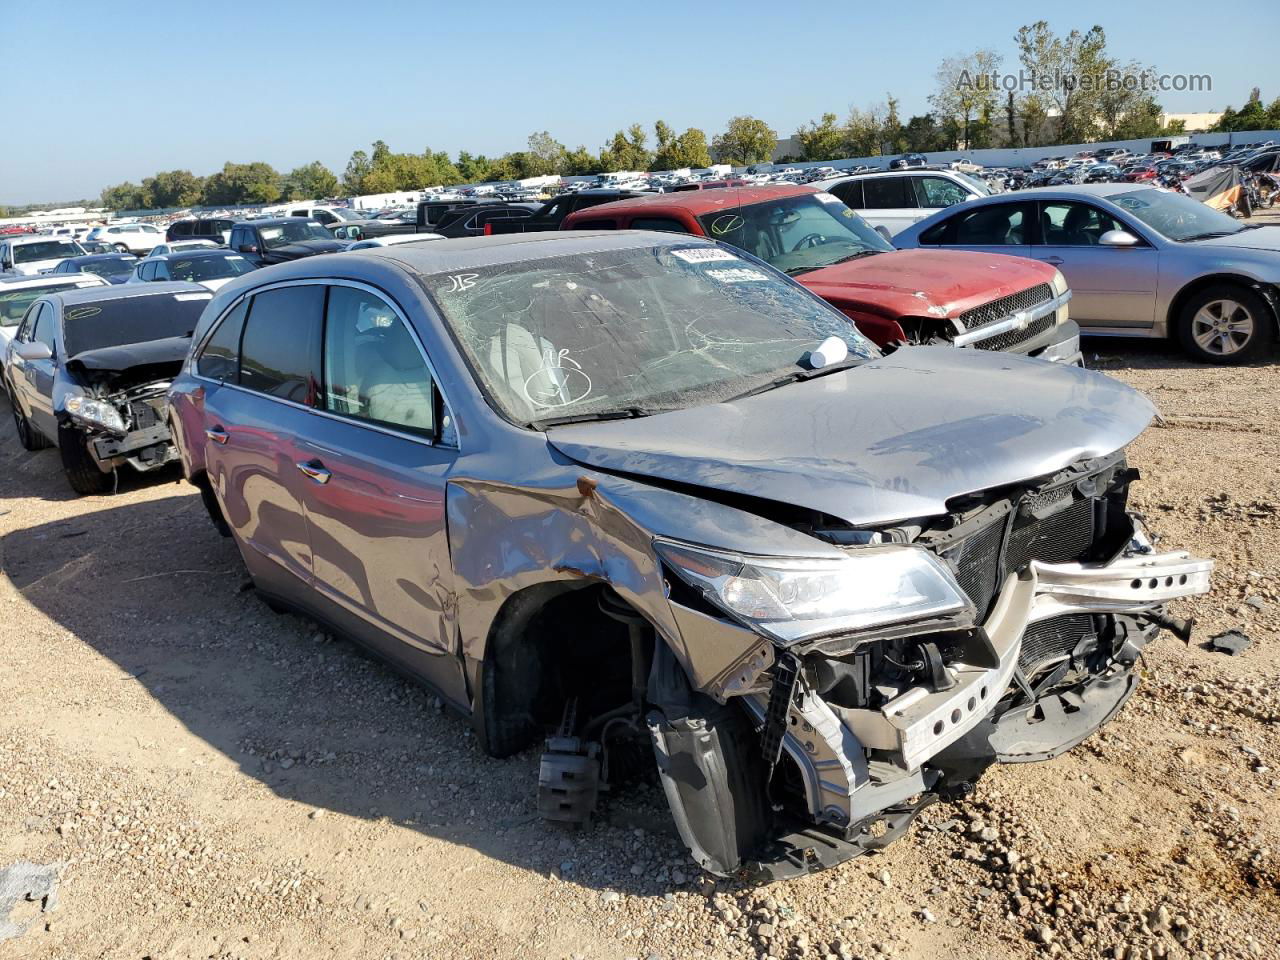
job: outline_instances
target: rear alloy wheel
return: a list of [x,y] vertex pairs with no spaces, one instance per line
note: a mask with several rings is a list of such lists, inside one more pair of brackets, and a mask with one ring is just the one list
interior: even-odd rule
[[1265,301],[1255,293],[1241,286],[1225,284],[1207,288],[1194,296],[1183,306],[1178,323],[1178,333],[1183,346],[1192,357],[1205,362],[1228,365],[1244,363],[1256,357],[1272,338],[1274,318]]
[[130,253],[129,249],[126,244],[120,243],[116,243],[114,246],[118,252],[126,254]]
[[10,393],[8,399],[10,404],[16,432],[21,446],[28,451],[36,451],[44,449],[50,445],[45,437],[32,427],[28,419],[21,411]]
[[84,435],[74,428],[59,427],[58,444],[66,477],[70,485],[75,492],[82,495],[90,495],[103,493],[111,486],[112,478],[110,474],[103,473],[87,449]]

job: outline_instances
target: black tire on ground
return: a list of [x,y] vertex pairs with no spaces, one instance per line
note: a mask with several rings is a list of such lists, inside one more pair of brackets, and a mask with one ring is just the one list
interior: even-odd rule
[[34,451],[42,450],[49,446],[49,441],[31,425],[29,420],[23,415],[10,393],[8,399],[10,404],[16,432],[20,443],[25,450]]
[[70,485],[75,492],[82,495],[91,495],[105,492],[112,484],[112,476],[102,472],[86,448],[84,434],[73,428],[59,427],[58,444],[66,477]]
[[1256,293],[1239,284],[1223,283],[1210,286],[1196,293],[1183,305],[1175,323],[1176,334],[1185,351],[1196,360],[1223,365],[1236,365],[1254,360],[1275,338],[1276,318],[1266,301]]
[[117,243],[113,245],[118,252],[127,254],[131,252],[128,247],[128,246],[122,243]]

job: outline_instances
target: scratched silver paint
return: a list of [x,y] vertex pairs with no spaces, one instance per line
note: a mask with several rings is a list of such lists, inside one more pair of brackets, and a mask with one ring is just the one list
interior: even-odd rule
[[[610,584],[652,623],[693,675],[699,675],[698,636],[682,636],[667,598],[652,540],[663,537],[756,554],[834,556],[837,548],[767,519],[698,495],[700,487],[806,507],[861,525],[938,515],[955,496],[1052,473],[1076,461],[1120,449],[1144,429],[1154,410],[1138,393],[1100,374],[1005,354],[943,348],[910,348],[854,369],[735,402],[698,407],[643,419],[554,427],[546,434],[514,426],[488,406],[420,279],[448,271],[473,273],[514,260],[670,243],[699,244],[696,238],[629,232],[576,232],[410,244],[303,260],[258,271],[221,288],[203,317],[195,341],[249,290],[277,281],[340,278],[375,286],[397,305],[416,329],[450,406],[458,437],[457,450],[432,449],[449,460],[443,472],[443,530],[423,530],[417,616],[435,622],[400,624],[418,643],[408,664],[460,704],[468,703],[500,609],[518,591],[552,581],[596,580]],[[328,534],[345,542],[348,580],[361,584],[402,574],[413,553],[380,549],[376,529],[359,517],[342,517],[330,506]],[[198,399],[204,383],[184,372],[171,393],[184,468],[190,478],[205,472],[207,451]],[[280,577],[279,570],[241,549],[257,575]],[[324,445],[332,423],[317,417],[308,437]],[[759,639],[742,630],[744,655]],[[597,484],[588,496],[577,485],[584,476]],[[670,490],[650,481],[684,485]]]

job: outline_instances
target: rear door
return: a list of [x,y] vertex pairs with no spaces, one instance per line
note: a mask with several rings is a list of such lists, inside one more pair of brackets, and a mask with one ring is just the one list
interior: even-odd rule
[[1027,201],[1014,201],[1005,203],[985,204],[957,211],[949,218],[924,231],[918,241],[921,246],[935,246],[1027,257],[1031,254],[1029,231],[1034,221],[1035,204]]
[[1070,316],[1084,326],[1131,328],[1148,328],[1153,325],[1158,274],[1159,252],[1144,241],[1132,247],[1105,246],[1098,242],[1102,234],[1110,230],[1123,229],[1140,237],[1137,232],[1099,208],[1081,201],[1039,201],[1038,230],[1033,240],[1032,257],[1057,267],[1063,274],[1072,292]]
[[311,548],[301,500],[309,481],[296,464],[306,459],[297,444],[320,397],[319,380],[324,287],[317,284],[291,283],[258,291],[227,314],[213,332],[197,360],[197,375],[207,382],[203,399],[206,466],[225,516],[241,546],[241,552],[257,584],[268,592],[306,602],[312,574]]
[[453,656],[455,635],[452,574],[445,525],[445,483],[458,454],[456,436],[422,346],[403,312],[378,291],[354,282],[330,285],[325,310],[323,401],[320,411],[309,415],[305,433],[298,437],[296,470],[303,479],[301,498],[309,524],[315,590],[336,608],[331,617],[392,660],[427,678],[460,702],[464,697],[459,660]]
[[891,236],[899,232],[922,218],[926,211],[921,210],[916,199],[911,176],[905,174],[861,178],[864,208],[856,211],[875,227],[884,226]]
[[940,210],[956,205],[972,198],[974,192],[966,189],[955,181],[946,177],[937,175],[916,175],[912,180],[917,202],[920,209],[916,220],[932,215]]

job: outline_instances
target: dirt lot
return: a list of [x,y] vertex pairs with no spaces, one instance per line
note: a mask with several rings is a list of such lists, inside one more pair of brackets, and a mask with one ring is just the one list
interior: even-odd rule
[[[1134,445],[1130,460],[1144,472],[1135,501],[1165,546],[1188,546],[1219,560],[1214,593],[1175,612],[1201,620],[1191,647],[1165,636],[1147,652],[1145,685],[1106,732],[1056,762],[996,769],[966,805],[932,807],[908,837],[884,853],[802,881],[751,889],[709,881],[685,857],[655,790],[614,799],[604,822],[581,834],[555,831],[535,818],[536,755],[500,762],[482,757],[465,721],[442,712],[430,696],[302,619],[273,615],[248,591],[234,546],[214,534],[192,489],[167,477],[126,480],[117,495],[74,499],[60,476],[57,453],[25,454],[4,424],[0,461],[0,864],[62,862],[60,906],[50,913],[22,903],[13,919],[35,918],[26,936],[0,943],[0,958],[534,958],[957,957],[1280,957],[1280,473],[1280,365],[1227,370],[1191,366],[1166,348],[1093,341],[1089,361],[1148,393],[1166,416]],[[1242,628],[1254,645],[1236,658],[1202,649],[1199,642],[1228,628]]]

